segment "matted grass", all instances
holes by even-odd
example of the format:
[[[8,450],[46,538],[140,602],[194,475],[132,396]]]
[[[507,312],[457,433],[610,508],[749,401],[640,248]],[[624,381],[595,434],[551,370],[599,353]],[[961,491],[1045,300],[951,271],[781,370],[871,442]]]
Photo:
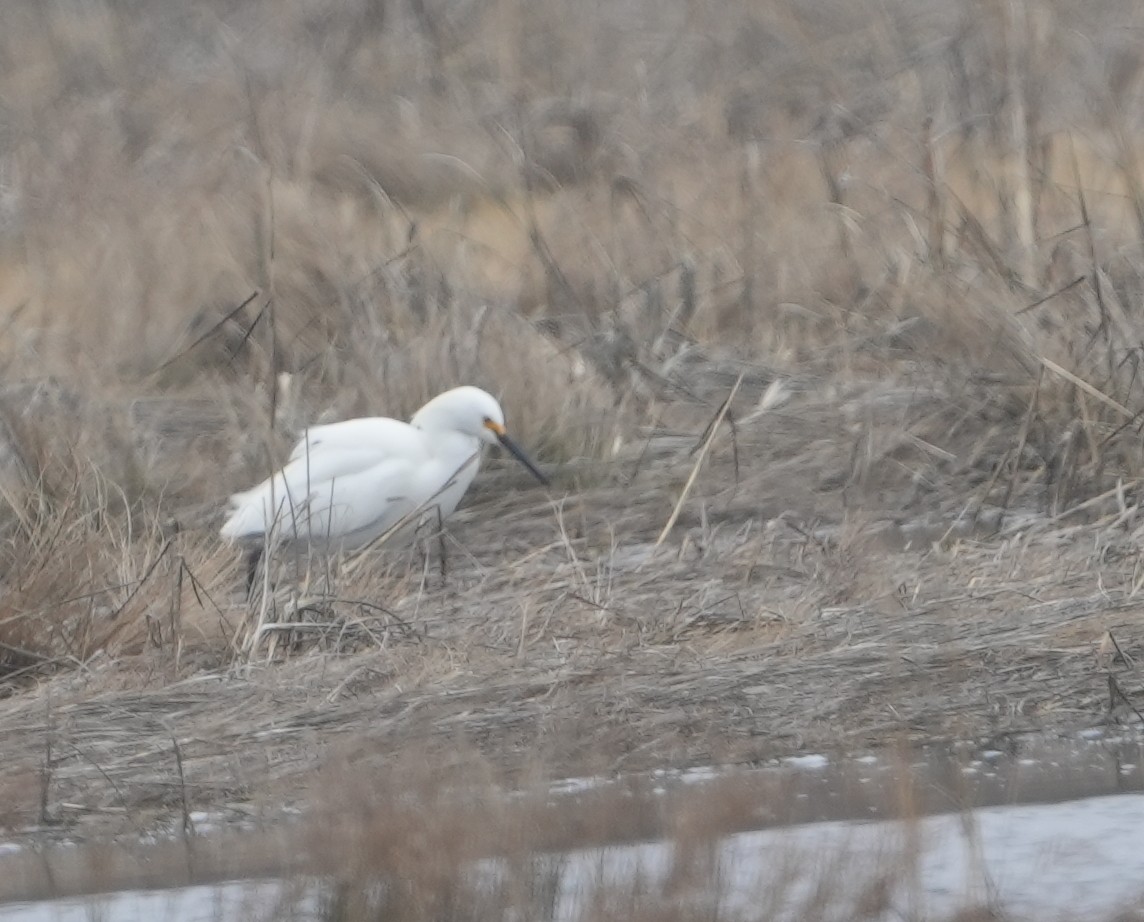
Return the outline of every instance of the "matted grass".
[[[1011,4],[704,2],[575,6],[553,2],[393,4],[300,2],[27,3],[0,12],[0,370],[2,374],[0,656],[3,822],[14,831],[49,822],[70,836],[130,834],[174,821],[187,809],[304,807],[323,773],[350,762],[367,772],[409,746],[433,759],[472,751],[508,777],[754,761],[785,753],[1140,722],[1139,556],[1142,247],[1138,51],[1123,38],[1143,24],[1133,2]],[[215,539],[225,495],[266,476],[300,425],[367,412],[407,416],[436,391],[467,381],[502,396],[514,435],[554,474],[548,494],[496,458],[447,530],[447,568],[406,548],[339,562],[281,559],[267,596],[246,602],[237,554]]]

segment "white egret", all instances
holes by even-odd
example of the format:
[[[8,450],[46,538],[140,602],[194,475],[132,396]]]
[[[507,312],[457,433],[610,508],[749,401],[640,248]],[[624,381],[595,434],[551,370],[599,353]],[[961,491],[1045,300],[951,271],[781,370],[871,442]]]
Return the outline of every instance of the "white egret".
[[[301,542],[323,551],[351,550],[365,546],[395,528],[431,515],[445,519],[454,511],[477,473],[482,444],[499,442],[543,484],[549,483],[544,474],[508,435],[501,405],[489,393],[472,386],[460,386],[436,396],[415,413],[409,422],[379,417],[355,419],[308,428],[283,467],[267,480],[231,497],[231,511],[220,532],[223,538],[254,550],[251,573],[268,538],[281,543]]]

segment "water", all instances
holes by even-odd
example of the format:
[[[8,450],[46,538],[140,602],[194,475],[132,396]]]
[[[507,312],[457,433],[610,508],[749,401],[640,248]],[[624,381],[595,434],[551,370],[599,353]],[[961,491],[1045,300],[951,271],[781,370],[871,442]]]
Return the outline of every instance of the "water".
[[[898,862],[904,850],[916,850],[916,885],[901,884],[890,898],[894,909],[874,918],[901,918],[896,912],[909,908],[918,916],[944,918],[967,906],[989,901],[1015,916],[1043,921],[1059,918],[1098,919],[1139,903],[1144,893],[1144,794],[1083,799],[1059,804],[984,808],[974,813],[968,825],[960,814],[928,817],[908,830],[894,822],[826,822],[734,835],[721,842],[717,858],[724,885],[718,899],[724,910],[748,912],[757,904],[760,892],[774,892],[774,882],[767,875],[777,867],[779,882],[793,860],[808,867],[825,860],[837,869],[832,873],[861,886]],[[575,920],[586,908],[592,892],[622,876],[640,875],[648,882],[667,875],[674,859],[670,846],[654,843],[613,849],[601,864],[598,853],[579,852],[566,865],[561,887],[558,919]],[[810,874],[790,887],[782,904],[767,918],[797,922],[821,878]],[[853,889],[842,887],[837,899],[838,919],[853,909]]]
[[[279,880],[244,880],[163,890],[115,892],[84,897],[0,906],[0,918],[6,922],[137,922],[254,922],[261,919],[270,922],[318,919],[315,897]]]
[[[1018,919],[1101,919],[1144,899],[1144,753],[1136,742],[1082,741],[1028,745],[1015,752],[936,748],[911,761],[872,755],[839,763],[814,754],[748,771],[655,772],[643,787],[657,797],[701,797],[720,783],[753,784],[769,795],[743,823],[744,828],[699,844],[706,869],[685,898],[719,907],[723,917],[758,916],[760,893],[772,900],[764,919],[797,921],[811,898],[819,900],[824,918],[851,918],[855,893],[882,876],[891,881],[882,907],[867,918],[946,917],[967,906],[991,903]],[[166,889],[132,889],[61,899],[0,903],[0,922],[86,922],[278,920],[318,920],[325,884],[313,877],[286,879],[266,874],[248,880],[219,880]],[[568,922],[587,917],[602,891],[624,893],[638,879],[641,893],[682,900],[678,887],[681,845],[666,840],[634,841],[620,832],[614,842],[560,848],[544,856],[554,888],[545,916]],[[570,779],[553,796],[578,803],[616,782],[597,779]],[[471,868],[475,879],[492,883],[512,870],[499,859],[489,858]],[[960,809],[906,822],[884,818],[899,813],[904,789],[918,811]],[[0,894],[6,863],[18,855],[0,855]],[[821,894],[823,879],[833,881],[837,894]],[[779,784],[781,809],[773,801]]]

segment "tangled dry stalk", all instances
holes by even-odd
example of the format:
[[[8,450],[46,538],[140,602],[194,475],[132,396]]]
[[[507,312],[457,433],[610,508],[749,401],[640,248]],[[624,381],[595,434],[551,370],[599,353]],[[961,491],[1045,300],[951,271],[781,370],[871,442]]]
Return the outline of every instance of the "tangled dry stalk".
[[[0,33],[0,310],[2,332],[0,669],[6,823],[125,833],[200,807],[304,802],[307,781],[332,759],[373,766],[406,747],[475,752],[511,775],[541,763],[553,774],[762,759],[807,747],[845,749],[942,738],[983,738],[1141,719],[1139,513],[1144,203],[1139,165],[1140,53],[1122,38],[1141,22],[1135,3],[868,3],[621,3],[602,8],[551,3],[161,3],[136,16],[123,1],[45,4],[6,3]],[[222,498],[270,470],[300,424],[368,412],[407,415],[434,392],[463,381],[501,394],[514,432],[554,473],[547,496],[493,460],[447,532],[447,572],[410,549],[379,552],[340,570],[320,561],[282,560],[256,644],[234,554],[214,539]]]

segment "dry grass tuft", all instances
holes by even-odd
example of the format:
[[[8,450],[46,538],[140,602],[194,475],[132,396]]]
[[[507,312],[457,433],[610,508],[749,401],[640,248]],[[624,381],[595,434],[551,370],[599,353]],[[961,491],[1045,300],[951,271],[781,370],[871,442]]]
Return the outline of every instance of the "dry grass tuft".
[[[966,4],[628,1],[590,8],[537,0],[488,4],[212,0],[197,4],[9,0],[0,17],[0,725],[10,753],[0,779],[15,804],[0,822],[50,814],[73,834],[134,833],[195,807],[299,804],[343,756],[366,772],[360,810],[344,818],[363,854],[397,864],[408,884],[386,896],[403,918],[443,917],[475,897],[454,871],[492,840],[520,865],[494,899],[542,912],[551,879],[535,869],[514,823],[471,813],[460,827],[437,799],[464,751],[506,787],[545,775],[757,760],[809,747],[833,749],[1141,722],[1139,593],[1144,242],[1138,52],[1125,39],[1143,24],[1134,2]],[[282,558],[262,599],[243,599],[237,554],[215,540],[224,496],[273,470],[300,426],[363,413],[407,416],[437,391],[466,381],[502,395],[512,430],[554,474],[549,494],[493,458],[443,537],[448,566],[414,548],[385,548],[352,562]],[[703,861],[732,798],[705,818],[678,814],[679,880],[718,872]],[[624,892],[600,898],[598,918],[690,918],[679,902]],[[441,766],[445,779],[401,772],[371,794],[371,770],[409,749]],[[367,894],[350,889],[330,917],[368,917]],[[400,862],[439,851],[447,860],[425,880]],[[587,829],[612,806],[583,809]],[[43,803],[22,806],[37,776]]]

